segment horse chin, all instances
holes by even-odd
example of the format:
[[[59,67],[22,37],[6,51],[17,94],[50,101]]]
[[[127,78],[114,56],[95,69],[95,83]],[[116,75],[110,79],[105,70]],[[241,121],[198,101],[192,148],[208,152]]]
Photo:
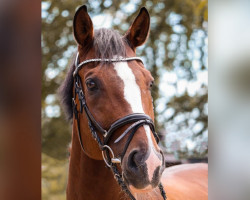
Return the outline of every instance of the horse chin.
[[[137,195],[143,195],[151,192],[156,188],[158,184],[153,184],[149,182],[147,183],[144,182],[143,186],[141,185],[138,187],[127,180],[126,176],[123,172],[123,179],[128,188],[131,192],[132,194]]]
[[[123,179],[125,183],[132,193],[138,193],[136,194],[143,193],[147,193],[155,189],[160,183],[161,176],[164,169],[163,167],[159,167],[155,172],[155,173],[151,181],[148,178],[148,176],[146,172],[145,174],[146,170],[143,174],[140,174],[138,177],[137,174],[131,173],[127,171],[126,171],[122,173]],[[146,169],[145,167],[145,171]]]
[[[142,189],[138,189],[131,185],[129,185],[129,188],[132,193],[137,194],[147,193],[151,191],[153,189],[155,189],[150,185],[149,185]]]

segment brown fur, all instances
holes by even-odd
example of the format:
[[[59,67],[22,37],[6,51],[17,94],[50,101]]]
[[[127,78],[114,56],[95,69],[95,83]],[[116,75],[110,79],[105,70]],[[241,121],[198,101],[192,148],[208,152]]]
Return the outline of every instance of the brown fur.
[[[77,133],[77,126],[76,121],[73,117],[72,146],[70,161],[67,194],[67,199],[70,200],[84,199],[89,200],[95,200],[99,199],[106,200],[128,199],[122,191],[113,177],[112,173],[105,165],[102,159],[101,153],[95,140],[93,139],[88,126],[85,114],[80,115],[80,125],[81,135],[86,153],[82,152]],[[94,117],[100,124],[103,128],[108,129],[111,124],[118,119],[132,113],[131,107],[125,100],[123,96],[123,83],[117,75],[111,63],[102,63],[98,65],[89,64],[83,67],[78,73],[81,77],[87,104]],[[207,199],[207,167],[203,165],[180,165],[182,166],[173,167],[166,169],[162,177],[162,182],[169,200],[203,200]],[[130,42],[124,43],[127,57],[135,56],[135,47],[144,43],[148,35],[147,28],[149,25],[149,15],[144,7],[123,39],[129,38]],[[152,101],[149,87],[150,83],[153,79],[149,71],[145,69],[142,63],[135,61],[130,61],[128,63],[136,78],[136,82],[142,92],[141,97],[145,113],[154,119]],[[77,20],[74,24],[81,27],[75,27],[75,36],[78,43],[78,49],[80,56],[80,61],[97,57],[94,43],[95,37],[91,38],[87,41],[79,41],[80,38],[86,38],[82,34],[81,30],[82,24]],[[137,131],[130,144],[124,157],[120,170],[125,169],[129,153],[140,145],[148,149],[148,143],[144,128],[140,127]],[[112,143],[127,127],[128,125],[121,128],[114,133],[109,144],[113,150],[115,155],[119,155],[122,151],[128,136],[123,139],[117,144]],[[146,193],[134,193],[137,199],[162,199],[158,187]],[[93,31],[92,27],[89,27],[90,21],[84,6],[76,12],[82,16],[80,22],[85,24],[90,29],[84,29],[84,34],[91,36]],[[96,78],[99,88],[97,92],[91,92],[86,87],[84,82],[89,78]],[[156,152],[160,150],[154,138],[153,142]],[[115,52],[115,45],[111,44],[110,48]],[[78,99],[76,99],[77,105],[79,105]],[[83,43],[87,50],[83,47]],[[144,31],[143,34],[140,30]],[[105,35],[105,29],[103,33]],[[102,138],[102,135],[98,135]]]

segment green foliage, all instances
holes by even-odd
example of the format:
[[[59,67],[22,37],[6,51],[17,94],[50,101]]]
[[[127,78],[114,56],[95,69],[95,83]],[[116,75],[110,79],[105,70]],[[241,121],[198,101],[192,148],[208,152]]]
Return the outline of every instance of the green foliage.
[[[44,120],[43,125],[43,134],[42,141],[43,151],[44,153],[49,155],[54,158],[62,160],[66,158],[69,154],[69,150],[67,147],[69,146],[69,142],[71,138],[71,127],[69,126],[65,126],[67,123],[63,117],[64,116],[57,118],[53,118],[46,120]]]
[[[68,160],[66,159],[62,160],[58,160],[49,156],[45,154],[42,154],[42,199],[45,200],[64,200],[66,199],[66,195],[65,193],[67,184],[68,166]]]

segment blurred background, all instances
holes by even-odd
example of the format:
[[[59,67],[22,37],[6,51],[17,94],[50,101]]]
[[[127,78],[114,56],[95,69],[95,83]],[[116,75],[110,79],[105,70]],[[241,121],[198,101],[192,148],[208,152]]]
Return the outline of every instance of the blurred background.
[[[95,28],[112,28],[118,30],[123,36],[137,15],[140,8],[145,5],[151,15],[151,30],[147,43],[137,49],[137,55],[143,58],[146,67],[152,74],[155,80],[155,85],[152,91],[154,101],[157,131],[161,137],[161,145],[166,157],[167,165],[191,162],[207,162],[208,150],[208,60],[208,17],[208,0],[170,0],[166,1],[142,0],[106,1],[96,0],[87,1],[69,0],[53,1],[42,1],[42,129],[42,199],[57,200],[65,199],[65,193],[67,181],[68,161],[69,156],[68,149],[71,138],[71,124],[65,120],[64,114],[60,106],[57,94],[57,89],[65,77],[69,65],[72,61],[72,55],[77,49],[72,32],[72,20],[78,5],[86,4]]]
[[[32,199],[37,200],[41,198],[41,75],[41,7],[41,2],[34,0],[1,0],[0,3],[0,200],[25,200]]]

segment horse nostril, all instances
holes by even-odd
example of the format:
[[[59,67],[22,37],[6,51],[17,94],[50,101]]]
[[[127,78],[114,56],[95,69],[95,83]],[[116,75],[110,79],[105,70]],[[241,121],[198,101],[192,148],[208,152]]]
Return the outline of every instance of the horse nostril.
[[[137,166],[135,159],[135,155],[139,152],[136,150],[132,152],[131,152],[128,158],[128,167],[131,168],[136,168]]]
[[[135,151],[131,152],[128,158],[128,167],[131,168],[138,168],[138,167],[143,165],[145,163],[145,159],[146,155],[144,152],[145,151],[141,151],[133,150]]]
[[[129,152],[127,157],[126,158],[125,162],[123,162],[124,172],[124,176],[128,184],[132,185],[138,189],[140,188],[144,188],[150,185],[155,188],[159,183],[163,167],[162,166],[162,162],[161,153],[159,152],[155,152],[154,150],[143,148],[137,148]]]

